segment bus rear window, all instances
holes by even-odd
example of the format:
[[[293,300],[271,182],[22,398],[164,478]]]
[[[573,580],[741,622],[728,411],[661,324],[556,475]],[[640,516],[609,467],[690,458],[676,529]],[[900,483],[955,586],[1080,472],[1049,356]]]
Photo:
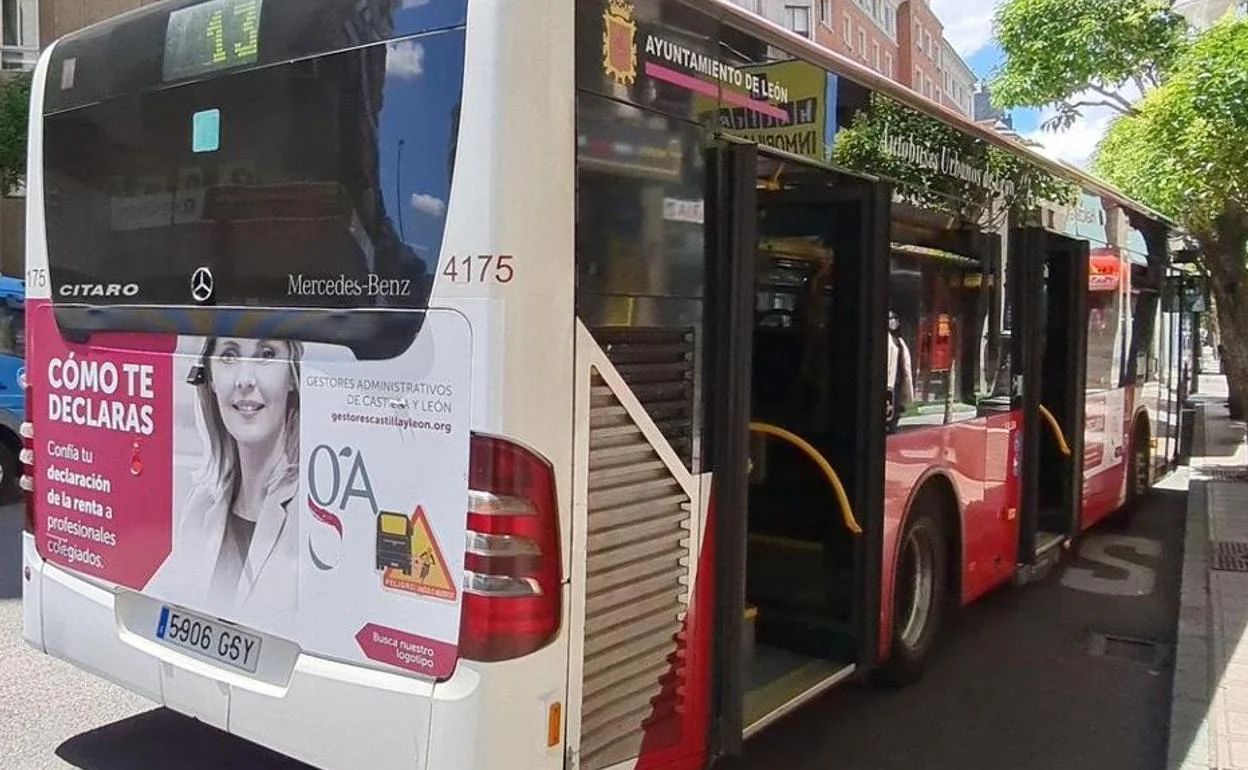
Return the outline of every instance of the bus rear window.
[[[47,239],[55,301],[96,305],[194,305],[298,307],[425,307],[445,229],[463,77],[464,36],[461,28],[125,96],[45,116]],[[212,296],[194,290],[192,277],[206,270],[212,277]]]

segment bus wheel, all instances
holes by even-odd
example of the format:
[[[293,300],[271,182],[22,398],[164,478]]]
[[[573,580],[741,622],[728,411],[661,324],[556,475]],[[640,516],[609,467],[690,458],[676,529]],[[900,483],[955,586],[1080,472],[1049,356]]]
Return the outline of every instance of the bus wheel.
[[[20,498],[19,483],[20,470],[17,453],[5,442],[0,439],[0,504],[7,504],[15,502]]]
[[[947,604],[948,549],[943,521],[933,495],[928,494],[916,503],[900,541],[894,589],[891,656],[879,672],[883,683],[893,686],[905,686],[919,678],[936,639]]]

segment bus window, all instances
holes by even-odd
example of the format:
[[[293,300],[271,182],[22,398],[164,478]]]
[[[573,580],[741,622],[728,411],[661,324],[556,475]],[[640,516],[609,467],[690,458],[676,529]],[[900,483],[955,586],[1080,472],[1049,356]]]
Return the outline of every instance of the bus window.
[[[1086,381],[1086,388],[1091,391],[1102,391],[1117,387],[1120,362],[1118,353],[1121,333],[1120,312],[1122,301],[1120,282],[1120,267],[1116,253],[1107,256],[1094,251],[1090,268],[1091,272],[1088,296],[1088,345]]]
[[[19,305],[15,306],[6,302],[0,306],[0,355],[25,358],[25,314],[23,308]]]
[[[463,71],[463,32],[449,31],[265,67],[198,83],[123,96],[47,116],[45,125],[48,255],[55,298],[99,305],[190,304],[189,277],[204,266],[216,273],[215,303],[222,306],[423,308],[427,303],[445,229],[461,94],[459,79],[443,75]]]
[[[977,416],[976,395],[980,389],[979,364],[982,335],[988,307],[985,277],[978,261],[935,249],[895,244],[890,265],[890,327],[888,337],[888,381],[891,401],[890,429],[896,430],[952,423]]]
[[[704,239],[704,167],[700,128],[584,93],[578,98],[577,221],[576,263],[578,287],[577,312],[627,382],[636,389],[643,404],[656,418],[664,435],[689,468],[697,469],[701,414],[697,399],[703,315]]]

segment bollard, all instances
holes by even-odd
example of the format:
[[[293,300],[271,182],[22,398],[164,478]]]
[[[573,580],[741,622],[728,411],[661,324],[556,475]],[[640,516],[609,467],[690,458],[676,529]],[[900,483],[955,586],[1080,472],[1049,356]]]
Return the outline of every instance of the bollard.
[[[1178,455],[1176,462],[1180,464],[1187,464],[1190,460],[1192,454],[1197,410],[1190,402],[1186,402],[1180,411],[1180,425]]]

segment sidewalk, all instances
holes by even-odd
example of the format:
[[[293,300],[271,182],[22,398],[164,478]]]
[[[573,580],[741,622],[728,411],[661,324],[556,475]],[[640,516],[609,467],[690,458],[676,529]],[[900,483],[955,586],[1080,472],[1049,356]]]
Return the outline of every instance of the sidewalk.
[[[1200,393],[1192,398],[1198,407],[1190,469],[1190,478],[1167,766],[1167,770],[1248,770],[1248,450],[1243,422],[1231,422],[1226,408],[1226,379],[1217,375],[1202,375]]]

